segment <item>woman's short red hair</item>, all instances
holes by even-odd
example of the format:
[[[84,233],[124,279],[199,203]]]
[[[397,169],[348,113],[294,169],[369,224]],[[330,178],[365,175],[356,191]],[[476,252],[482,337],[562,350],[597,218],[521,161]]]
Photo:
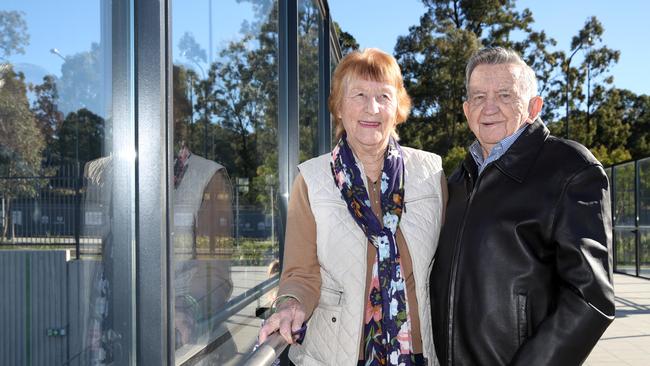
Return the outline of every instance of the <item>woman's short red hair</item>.
[[[398,105],[396,114],[396,125],[405,122],[411,110],[411,100],[404,86],[403,79],[400,68],[395,58],[391,55],[375,48],[368,48],[361,52],[354,51],[345,56],[337,66],[332,79],[331,89],[328,103],[330,112],[334,118],[336,134],[337,139],[341,137],[344,131],[340,115],[340,111],[348,83],[352,79],[359,79],[371,81],[385,82],[395,87],[397,91],[397,101]],[[396,131],[392,133],[397,136]]]

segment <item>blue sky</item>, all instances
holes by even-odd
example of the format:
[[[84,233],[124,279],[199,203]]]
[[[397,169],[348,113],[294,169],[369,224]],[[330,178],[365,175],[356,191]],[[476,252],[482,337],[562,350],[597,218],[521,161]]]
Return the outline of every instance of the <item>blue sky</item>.
[[[618,64],[611,69],[616,87],[629,89],[638,94],[650,94],[650,73],[647,65],[650,54],[648,43],[650,39],[650,27],[647,22],[650,11],[650,1],[640,0],[613,1],[609,0],[521,0],[516,2],[518,9],[530,8],[535,19],[534,30],[543,30],[557,41],[557,50],[569,51],[571,39],[592,15],[598,17],[604,28],[603,43],[610,48],[620,50],[621,56]],[[362,47],[376,47],[392,52],[398,36],[408,34],[408,28],[419,23],[419,17],[426,11],[420,0],[328,0],[332,16],[344,30],[352,34]],[[576,55],[572,64],[580,61],[580,55]]]
[[[609,0],[519,0],[518,8],[530,7],[536,20],[534,29],[543,30],[558,41],[557,48],[568,52],[570,41],[589,16],[594,15],[603,23],[605,30],[603,42],[611,48],[621,50],[620,62],[611,69],[617,87],[629,89],[637,93],[650,94],[650,74],[645,64],[650,55],[647,44],[650,37],[650,29],[646,19],[650,13],[650,1],[636,0],[613,1]],[[41,73],[60,75],[61,58],[48,52],[52,48],[58,48],[63,56],[89,50],[91,42],[98,42],[100,35],[100,0],[2,0],[0,10],[24,10],[31,38],[26,54],[12,56],[10,61],[16,64],[30,64]],[[398,35],[407,35],[409,27],[418,23],[425,6],[418,0],[329,0],[332,16],[347,31],[356,37],[362,47],[378,47],[392,52]],[[208,0],[175,0],[173,4],[173,37],[175,45],[184,32],[191,32],[207,52]],[[230,40],[238,38],[241,21],[253,18],[251,7],[248,3],[238,3],[234,0],[213,0],[214,54]],[[175,62],[188,62],[180,57],[176,46],[174,52]],[[580,59],[580,53],[573,60],[577,63]]]

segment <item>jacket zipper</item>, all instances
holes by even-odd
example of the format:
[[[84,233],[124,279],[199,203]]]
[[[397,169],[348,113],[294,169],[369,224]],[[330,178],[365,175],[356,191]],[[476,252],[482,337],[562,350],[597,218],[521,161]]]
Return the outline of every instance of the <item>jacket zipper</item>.
[[[453,356],[452,352],[453,336],[453,324],[454,312],[456,279],[458,267],[459,256],[461,248],[461,240],[463,235],[467,217],[474,195],[478,188],[482,174],[477,177],[477,179],[467,199],[463,219],[456,238],[456,246],[452,260],[452,275],[450,281],[449,287],[448,315],[447,324],[449,339],[447,345],[447,363],[449,366],[453,366]],[[467,172],[471,183],[472,178],[469,172]]]

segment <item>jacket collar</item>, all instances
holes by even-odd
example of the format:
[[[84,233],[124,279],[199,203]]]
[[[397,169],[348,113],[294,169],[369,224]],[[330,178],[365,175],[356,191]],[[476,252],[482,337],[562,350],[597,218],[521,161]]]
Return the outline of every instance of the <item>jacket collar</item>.
[[[532,124],[531,123],[513,144],[502,157],[494,162],[495,166],[506,175],[520,183],[523,183],[528,173],[550,133],[548,129],[538,117]],[[469,152],[465,158],[463,165],[472,180],[475,181],[478,170],[474,161]]]

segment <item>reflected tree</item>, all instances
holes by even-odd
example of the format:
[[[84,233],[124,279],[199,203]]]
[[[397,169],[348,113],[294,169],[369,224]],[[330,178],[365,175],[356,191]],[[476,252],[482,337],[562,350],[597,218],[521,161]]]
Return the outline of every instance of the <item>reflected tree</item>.
[[[87,162],[101,157],[104,138],[104,119],[86,108],[83,108],[77,111],[69,113],[66,117],[58,131],[57,148],[61,164],[80,164],[81,167]]]
[[[31,86],[31,90],[34,94],[31,111],[32,110],[45,141],[44,158],[44,162],[45,166],[53,164],[56,161],[60,160],[60,156],[59,152],[56,148],[57,140],[57,133],[63,122],[63,114],[58,107],[58,93],[55,76],[48,75],[43,78],[43,83],[39,85]]]
[[[24,18],[25,13],[17,11],[10,11],[0,10],[0,61],[7,61],[12,54],[25,54],[25,48],[29,43],[30,37],[28,33],[27,23]]]
[[[299,55],[299,152],[299,161],[302,162],[318,154],[317,140],[319,96],[319,79],[318,70],[319,60],[318,56],[319,44],[318,36],[320,16],[319,9],[310,1],[299,1],[298,43]]]
[[[10,228],[13,226],[11,222],[11,200],[18,196],[35,196],[42,181],[35,179],[23,179],[19,177],[32,177],[40,174],[42,160],[45,141],[36,119],[29,107],[26,87],[22,73],[16,74],[10,65],[6,65],[0,69],[0,123],[0,177],[12,177],[12,179],[0,179],[0,197],[4,202],[5,212],[2,212],[3,224],[3,237],[11,235]]]
[[[101,68],[101,49],[98,43],[92,43],[89,51],[80,52],[73,55],[65,57],[65,61],[61,67],[61,76],[58,82],[59,97],[59,109],[65,114],[85,108],[95,114],[102,115],[104,111],[103,108],[103,91],[104,86],[102,78],[103,72]]]

